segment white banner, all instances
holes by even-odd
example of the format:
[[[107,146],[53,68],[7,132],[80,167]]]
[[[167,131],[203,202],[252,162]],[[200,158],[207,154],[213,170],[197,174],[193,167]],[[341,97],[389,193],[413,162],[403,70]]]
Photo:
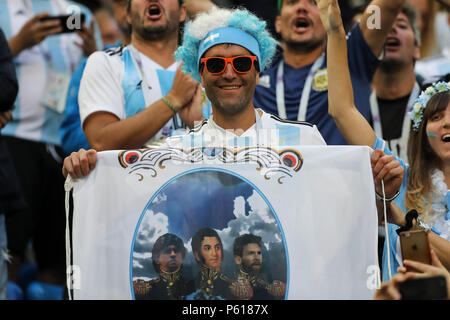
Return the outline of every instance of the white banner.
[[[276,149],[267,148],[217,149],[198,148],[188,150],[170,149],[111,151],[99,153],[96,168],[84,179],[76,181],[73,192],[74,207],[72,233],[73,268],[71,277],[74,299],[312,299],[371,299],[378,283],[377,220],[373,180],[370,162],[370,149],[365,147],[308,147]],[[233,251],[235,239],[245,234],[260,236],[260,259],[253,266]],[[205,236],[198,242],[192,240],[206,229],[214,233]],[[203,250],[215,250],[215,255],[209,263],[209,253]],[[242,270],[250,270],[253,278],[246,278]],[[168,237],[179,244],[169,247]],[[171,255],[172,259],[166,265],[163,258]]]

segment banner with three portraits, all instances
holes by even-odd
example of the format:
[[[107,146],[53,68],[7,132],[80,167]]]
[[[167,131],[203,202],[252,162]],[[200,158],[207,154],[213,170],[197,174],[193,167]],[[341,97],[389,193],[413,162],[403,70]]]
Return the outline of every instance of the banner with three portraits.
[[[308,146],[277,149],[260,147],[232,148],[153,149],[99,152],[96,168],[85,178],[75,182],[73,191],[72,254],[70,283],[74,299],[174,299],[178,300],[323,299],[371,299],[378,281],[377,218],[369,147],[312,147]]]

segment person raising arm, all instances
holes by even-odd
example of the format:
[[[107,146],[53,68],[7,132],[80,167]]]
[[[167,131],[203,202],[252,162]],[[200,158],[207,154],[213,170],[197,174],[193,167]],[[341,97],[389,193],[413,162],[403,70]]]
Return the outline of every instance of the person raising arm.
[[[450,270],[450,215],[448,211],[449,206],[446,201],[448,186],[450,182],[450,149],[445,140],[450,134],[450,85],[442,82],[429,87],[421,94],[416,102],[412,115],[413,122],[408,145],[408,167],[402,159],[398,159],[406,173],[402,186],[405,191],[405,198],[399,199],[401,204],[408,210],[415,209],[419,212],[417,227],[433,231],[429,233],[430,245],[446,268]],[[386,148],[384,142],[377,137],[369,124],[356,108],[353,99],[353,91],[347,63],[347,49],[344,30],[340,16],[340,10],[336,0],[318,0],[318,5],[321,19],[327,32],[328,40],[328,72],[329,86],[328,90],[329,98],[329,113],[333,118],[344,137],[350,144],[368,146],[374,149],[382,148],[388,157],[392,157],[392,152]],[[393,222],[401,226],[406,223],[403,212],[392,201],[388,207],[388,222]],[[380,194],[380,179],[375,179],[376,192]],[[391,197],[394,190],[386,190],[386,198]],[[390,179],[383,179],[385,184],[390,184]],[[377,204],[380,210],[382,201]]]
[[[354,103],[353,90],[348,69],[347,48],[346,37],[337,1],[331,0],[319,0],[317,2],[321,19],[327,33],[328,39],[327,53],[328,65],[327,64],[329,88],[328,86],[329,104],[329,112],[342,134],[349,144],[354,145],[365,145],[372,147],[375,141],[376,136],[370,125],[357,109]]]

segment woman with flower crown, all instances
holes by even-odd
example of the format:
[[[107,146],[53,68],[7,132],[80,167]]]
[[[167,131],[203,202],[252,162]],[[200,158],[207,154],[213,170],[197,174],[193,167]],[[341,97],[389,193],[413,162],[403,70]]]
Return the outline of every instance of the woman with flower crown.
[[[450,271],[450,194],[448,190],[450,186],[450,83],[440,82],[426,89],[418,98],[411,115],[412,125],[408,145],[408,166],[403,160],[398,159],[406,171],[401,189],[394,195],[377,196],[377,200],[386,200],[388,216],[388,236],[390,240],[389,251],[385,245],[383,260],[383,278],[387,279],[389,271],[387,262],[392,260],[391,269],[393,275],[401,264],[398,236],[396,230],[407,225],[405,212],[414,209],[419,213],[413,227],[429,230],[428,236],[431,247],[446,268]],[[383,140],[377,136],[370,125],[354,105],[352,86],[348,69],[346,39],[340,16],[340,11],[336,0],[317,0],[321,18],[328,35],[327,56],[329,107],[329,113],[334,119],[339,129],[350,145],[366,145],[374,149],[380,149],[393,156]],[[379,208],[383,207],[383,201],[376,201]],[[390,260],[387,257],[387,251],[391,252]],[[377,190],[381,189],[376,184]]]

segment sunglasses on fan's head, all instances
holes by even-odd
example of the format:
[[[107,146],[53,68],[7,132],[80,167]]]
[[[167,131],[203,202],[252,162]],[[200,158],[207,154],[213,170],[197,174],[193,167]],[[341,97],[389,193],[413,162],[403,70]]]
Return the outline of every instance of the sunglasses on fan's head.
[[[228,63],[230,63],[234,71],[241,74],[247,73],[251,71],[253,67],[255,61],[257,61],[257,57],[250,55],[245,55],[243,56],[238,56],[229,58],[221,57],[213,57],[201,58],[201,64],[205,67],[207,72],[214,75],[222,74],[226,70]],[[258,65],[256,68],[258,72],[259,70]]]

